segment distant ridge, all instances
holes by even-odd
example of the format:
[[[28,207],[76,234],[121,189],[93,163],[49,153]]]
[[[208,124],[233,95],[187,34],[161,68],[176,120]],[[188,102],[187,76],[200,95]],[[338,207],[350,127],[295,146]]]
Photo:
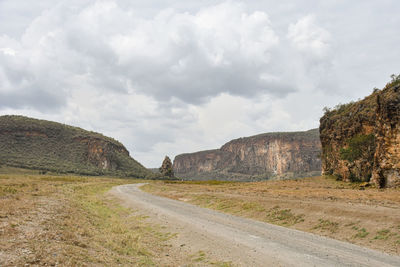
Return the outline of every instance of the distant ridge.
[[[283,132],[265,133],[249,137],[244,137],[232,140],[225,144],[219,149],[210,150],[181,154],[175,157],[173,165],[173,169],[176,177],[191,180],[197,179],[204,180],[214,179],[219,180],[232,180],[245,181],[275,179],[293,178],[318,175],[321,175],[321,162],[320,158],[321,148],[318,129],[313,129],[308,131],[292,132]]]
[[[124,177],[147,178],[155,176],[137,161],[130,157],[129,153],[125,147],[118,141],[95,132],[91,132],[80,128],[45,120],[40,120],[22,116],[6,115],[0,117],[0,165],[15,167],[41,170],[62,173],[72,173],[84,175],[108,175]]]

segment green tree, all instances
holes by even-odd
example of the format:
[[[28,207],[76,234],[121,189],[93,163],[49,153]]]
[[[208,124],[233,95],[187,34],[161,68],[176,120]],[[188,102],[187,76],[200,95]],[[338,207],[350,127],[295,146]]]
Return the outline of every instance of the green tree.
[[[368,135],[357,135],[353,137],[348,140],[348,147],[340,149],[340,156],[342,160],[346,160],[350,162],[353,162],[358,159],[364,156],[365,155],[369,154],[370,150],[371,152],[375,146],[375,137],[372,133]]]

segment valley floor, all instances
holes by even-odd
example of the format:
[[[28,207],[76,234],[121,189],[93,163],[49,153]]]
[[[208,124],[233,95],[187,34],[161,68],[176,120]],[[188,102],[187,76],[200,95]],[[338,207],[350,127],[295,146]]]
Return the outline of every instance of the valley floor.
[[[0,266],[76,266],[235,266],[227,256],[216,255],[200,246],[189,247],[190,240],[183,242],[184,236],[179,229],[170,224],[166,224],[154,216],[150,218],[141,207],[130,207],[109,193],[110,189],[116,186],[144,181],[112,178],[42,175],[28,171],[0,168]],[[400,255],[400,189],[381,190],[349,184],[322,177],[317,177],[287,181],[272,181],[252,183],[215,182],[181,182],[151,181],[141,189],[154,194],[244,217],[323,235],[396,255]]]
[[[189,255],[184,255],[176,251],[171,251],[171,240],[175,238],[175,234],[159,224],[150,222],[145,214],[122,206],[119,201],[107,193],[112,187],[124,184],[140,182],[136,180],[109,178],[48,175],[39,175],[29,171],[0,168],[0,266],[176,266],[173,262],[179,262],[188,266],[196,266],[208,258],[202,251]],[[213,266],[230,266],[226,262],[210,261]]]
[[[235,266],[341,266],[397,266],[400,261],[400,257],[386,254],[377,251],[308,233],[227,214],[189,204],[183,202],[156,196],[140,191],[140,184],[116,186],[111,190],[112,194],[120,198],[128,206],[140,208],[154,220],[159,222],[178,233],[173,247],[180,249],[182,254],[189,254],[199,249],[214,258],[227,259]],[[208,266],[210,261],[202,260],[202,266]],[[183,266],[176,261],[175,266]]]
[[[338,181],[328,177],[314,177],[295,180],[242,183],[208,181],[196,182],[160,182],[148,184],[142,187],[142,190],[158,195],[235,215],[254,219],[320,235],[355,244],[396,255],[400,255],[400,189],[380,189],[365,187],[360,184],[351,184]]]

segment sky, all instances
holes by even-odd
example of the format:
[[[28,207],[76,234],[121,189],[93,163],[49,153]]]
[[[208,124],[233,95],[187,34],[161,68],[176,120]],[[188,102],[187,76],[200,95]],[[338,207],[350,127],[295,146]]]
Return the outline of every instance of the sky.
[[[382,88],[390,79],[390,75],[400,73],[400,0],[283,0],[279,1],[153,0],[34,0],[0,0],[0,115],[16,114],[55,121],[102,133],[122,142],[133,157],[147,167],[160,167],[165,154],[172,158],[178,154],[217,148],[232,139],[266,132],[307,130],[318,127],[323,108],[360,99],[370,94],[375,87]]]

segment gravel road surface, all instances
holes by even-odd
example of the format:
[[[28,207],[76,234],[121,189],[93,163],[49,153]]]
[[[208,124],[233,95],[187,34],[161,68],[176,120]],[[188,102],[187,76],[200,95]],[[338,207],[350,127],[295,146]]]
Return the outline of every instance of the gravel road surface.
[[[291,229],[230,215],[199,207],[186,203],[156,196],[144,192],[139,189],[142,184],[115,186],[110,192],[132,206],[144,211],[151,217],[162,224],[178,232],[178,238],[177,242],[193,250],[206,248],[213,258],[231,261],[234,265],[245,266],[380,266],[400,266],[400,257],[386,254],[351,244]]]

